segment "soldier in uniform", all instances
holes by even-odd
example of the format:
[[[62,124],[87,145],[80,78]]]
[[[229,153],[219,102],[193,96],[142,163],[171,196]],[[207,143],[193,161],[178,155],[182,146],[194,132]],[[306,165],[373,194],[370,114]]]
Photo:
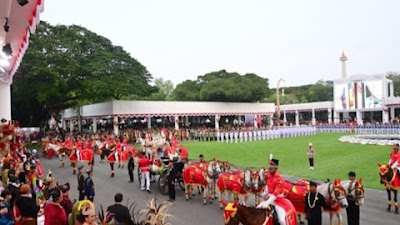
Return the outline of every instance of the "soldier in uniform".
[[[253,132],[251,128],[248,132],[249,137],[249,141],[252,142]]]
[[[244,137],[244,141],[247,142],[248,136],[248,130],[245,128],[244,127],[243,133]]]
[[[400,177],[400,159],[399,144],[395,144],[393,147],[393,150],[390,155],[389,166],[393,169],[397,168],[397,172]]]
[[[279,223],[281,225],[286,225],[286,213],[284,209],[280,206],[274,202],[279,198],[284,198],[283,186],[284,180],[280,175],[277,170],[278,170],[279,160],[275,159],[271,159],[268,167],[269,171],[267,175],[267,184],[265,187],[264,191],[264,195],[266,200],[260,203],[257,207],[258,208],[266,209],[270,206],[268,205],[273,205],[275,206],[275,210],[277,214]]]
[[[234,133],[234,129],[232,128],[229,134],[230,136],[230,143],[233,143]]]
[[[95,187],[94,183],[92,179],[93,173],[93,169],[88,169],[90,170],[87,170],[88,177],[85,180],[85,194],[88,200],[92,201],[93,202],[95,194]]]
[[[82,164],[78,169],[78,176],[77,174],[78,184],[79,198],[78,200],[80,201],[84,199],[85,195],[85,178],[83,174],[84,170],[83,171],[84,166]]]
[[[234,134],[235,143],[238,143],[238,132],[240,131],[235,129],[233,130]]]
[[[241,130],[239,127],[239,135],[240,143],[244,142],[243,141],[243,127]]]

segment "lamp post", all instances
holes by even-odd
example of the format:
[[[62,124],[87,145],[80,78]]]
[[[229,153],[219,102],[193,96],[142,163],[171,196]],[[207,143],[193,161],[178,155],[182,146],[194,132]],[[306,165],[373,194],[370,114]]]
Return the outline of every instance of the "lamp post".
[[[280,117],[281,113],[280,108],[280,92],[279,94],[280,85],[281,81],[283,84],[284,85],[284,79],[280,78],[278,81],[277,87],[276,90],[276,103],[277,107],[276,105],[277,113],[277,122],[279,126],[280,124]],[[282,96],[284,96],[284,87],[282,89]]]

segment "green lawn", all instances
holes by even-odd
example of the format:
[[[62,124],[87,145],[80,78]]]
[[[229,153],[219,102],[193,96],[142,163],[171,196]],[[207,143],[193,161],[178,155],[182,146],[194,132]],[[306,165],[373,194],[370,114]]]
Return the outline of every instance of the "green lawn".
[[[279,159],[279,170],[281,174],[284,174],[313,179],[325,180],[329,177],[332,181],[336,178],[347,179],[347,173],[351,170],[355,171],[358,178],[362,177],[364,186],[369,188],[380,189],[384,188],[379,182],[378,168],[377,162],[387,163],[392,148],[387,146],[379,146],[361,145],[339,142],[338,140],[343,134],[320,133],[314,136],[291,138],[233,144],[229,143],[207,142],[187,142],[183,144],[188,150],[190,159],[197,159],[199,154],[204,154],[207,161],[215,158],[222,160],[228,160],[232,164],[241,167],[255,169],[267,166],[270,153],[274,154],[274,158]],[[309,141],[313,143],[316,154],[315,161],[315,171],[308,170],[308,161],[306,153]]]

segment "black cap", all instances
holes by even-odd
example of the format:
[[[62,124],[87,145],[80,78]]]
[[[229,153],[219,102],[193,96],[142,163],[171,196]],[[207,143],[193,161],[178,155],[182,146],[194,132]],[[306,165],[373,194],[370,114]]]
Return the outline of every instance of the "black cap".
[[[356,174],[354,171],[350,171],[348,174],[348,176],[354,176],[355,178]]]
[[[6,123],[8,121],[4,118],[2,118],[1,121],[2,123]]]
[[[85,172],[88,174],[94,171],[92,170],[94,169],[89,169]]]
[[[6,189],[1,192],[1,197],[4,198],[8,195],[12,195],[12,192],[9,190]]]
[[[83,169],[85,167],[82,165],[81,164],[78,168],[78,170]]]
[[[202,154],[200,154],[199,157],[204,157],[204,155]]]
[[[310,186],[312,186],[316,187],[317,185],[317,183],[313,181],[310,181]]]

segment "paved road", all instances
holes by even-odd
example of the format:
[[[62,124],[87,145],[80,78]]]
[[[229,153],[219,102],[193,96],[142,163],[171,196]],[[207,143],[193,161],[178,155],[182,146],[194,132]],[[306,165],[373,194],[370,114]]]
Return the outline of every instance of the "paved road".
[[[102,203],[103,207],[113,204],[114,195],[119,192],[124,195],[124,203],[128,200],[136,202],[139,209],[145,208],[148,200],[155,197],[160,201],[165,201],[169,197],[161,195],[157,191],[156,183],[151,184],[152,193],[142,192],[140,189],[137,176],[134,183],[128,183],[128,174],[126,168],[122,169],[116,168],[116,174],[114,178],[109,177],[110,171],[108,163],[98,164],[99,159],[96,155],[96,161],[94,177],[93,179],[96,186],[96,194],[94,202],[98,208]],[[194,196],[191,201],[186,201],[184,197],[184,192],[177,187],[176,200],[171,208],[171,212],[175,217],[171,224],[178,225],[223,225],[223,211],[219,209],[217,202],[211,205],[203,205],[201,196]],[[361,209],[361,225],[376,225],[380,224],[391,225],[400,225],[400,216],[385,212],[387,202],[386,197],[386,193],[382,191],[366,189],[365,205]],[[58,167],[58,160],[55,159],[49,160],[42,158],[41,162],[45,168],[46,174],[49,167],[52,171],[54,176],[60,184],[70,181],[71,187],[70,199],[78,199],[76,176],[72,175],[72,168],[68,166],[61,168]],[[323,225],[329,225],[329,218],[326,213],[323,218]],[[342,215],[345,220],[343,224],[347,224],[345,211],[342,211]]]

